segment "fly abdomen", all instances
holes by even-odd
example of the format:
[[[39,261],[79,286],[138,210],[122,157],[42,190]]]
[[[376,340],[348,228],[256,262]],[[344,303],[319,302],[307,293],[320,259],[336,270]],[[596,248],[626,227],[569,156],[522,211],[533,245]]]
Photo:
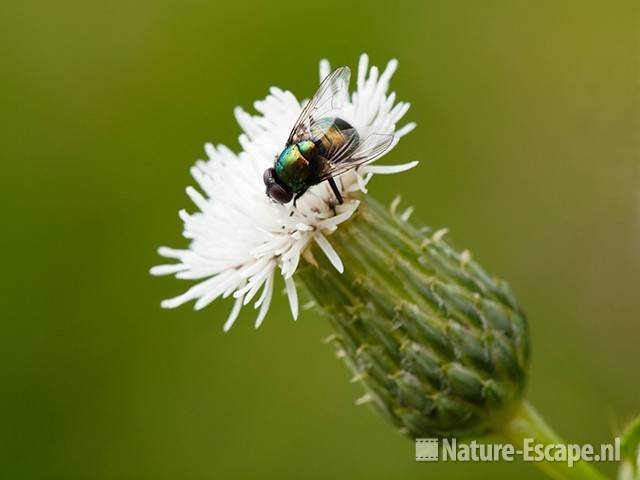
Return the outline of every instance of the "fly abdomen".
[[[346,154],[348,156],[349,151],[353,151],[358,143],[358,133],[349,123],[342,119],[337,117],[331,118],[327,117],[314,122],[311,128],[312,139],[318,150],[318,154],[330,161],[337,155],[341,157]]]

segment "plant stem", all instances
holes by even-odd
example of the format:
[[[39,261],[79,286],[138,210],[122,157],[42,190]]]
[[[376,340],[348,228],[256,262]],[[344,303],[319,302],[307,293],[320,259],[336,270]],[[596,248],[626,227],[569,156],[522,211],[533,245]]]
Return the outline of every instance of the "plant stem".
[[[566,444],[546,423],[539,413],[525,400],[501,433],[517,448],[522,448],[524,439],[529,438],[533,439],[535,444]],[[590,464],[582,460],[577,461],[571,468],[566,461],[551,462],[544,460],[534,464],[550,477],[559,480],[603,480],[607,479]]]

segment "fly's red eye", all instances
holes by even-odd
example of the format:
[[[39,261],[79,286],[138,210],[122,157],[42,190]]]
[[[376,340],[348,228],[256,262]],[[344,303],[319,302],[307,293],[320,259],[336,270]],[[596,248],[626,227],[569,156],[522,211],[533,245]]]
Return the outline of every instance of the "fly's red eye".
[[[284,204],[288,203],[292,198],[293,194],[282,187],[275,183],[271,183],[273,184],[267,186],[267,193],[269,197],[278,202]]]
[[[263,181],[264,183],[267,187],[271,184],[275,183],[274,176],[275,171],[274,168],[269,168],[264,171],[263,177]]]

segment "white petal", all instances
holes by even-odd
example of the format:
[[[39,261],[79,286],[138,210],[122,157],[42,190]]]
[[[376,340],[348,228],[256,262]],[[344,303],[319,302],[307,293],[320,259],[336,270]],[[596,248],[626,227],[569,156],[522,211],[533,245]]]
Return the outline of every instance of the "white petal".
[[[415,129],[416,125],[414,122],[412,122],[407,124],[395,132],[395,136],[399,138],[401,138]]]
[[[358,70],[357,89],[362,90],[364,86],[365,77],[367,72],[368,64],[368,54],[361,54],[359,61]]]
[[[317,233],[314,237],[314,239],[321,249],[338,272],[343,273],[344,269],[342,261],[337,253],[325,237],[321,233]]]
[[[272,297],[273,285],[273,273],[267,280],[262,297],[256,304],[257,307],[261,304],[260,310],[255,322],[255,328],[259,327],[263,321],[268,311]]]
[[[357,185],[359,190],[365,194],[369,192],[367,192],[366,183],[367,183],[364,178],[360,175],[358,175],[357,178]]]
[[[383,174],[391,174],[406,171],[415,167],[420,162],[416,161],[412,161],[404,164],[396,165],[368,165],[363,168],[364,173]]]
[[[239,296],[234,303],[232,310],[223,327],[223,331],[226,332],[232,327],[240,312],[243,302],[243,298]]]
[[[349,205],[343,205],[345,211],[333,217],[328,218],[318,222],[317,229],[323,229],[330,228],[343,222],[350,218],[358,207],[359,203],[358,201],[354,201]]]
[[[180,271],[187,270],[190,268],[189,265],[179,264],[171,264],[169,265],[161,265],[155,266],[150,269],[150,274],[157,276],[160,276],[179,272]]]
[[[291,312],[294,320],[297,320],[298,312],[298,298],[295,283],[292,277],[287,277],[289,278],[285,278],[285,282],[286,290],[289,301]]]
[[[173,249],[168,247],[161,247],[159,248],[158,249],[158,254],[164,257],[180,259],[184,253],[188,253],[188,250],[177,249]]]
[[[193,299],[198,297],[209,288],[214,288],[215,285],[219,280],[217,276],[195,285],[181,295],[161,302],[161,308],[175,308]]]
[[[320,82],[322,82],[329,74],[331,70],[329,61],[326,59],[324,59],[320,61],[320,69],[319,67],[320,73]]]

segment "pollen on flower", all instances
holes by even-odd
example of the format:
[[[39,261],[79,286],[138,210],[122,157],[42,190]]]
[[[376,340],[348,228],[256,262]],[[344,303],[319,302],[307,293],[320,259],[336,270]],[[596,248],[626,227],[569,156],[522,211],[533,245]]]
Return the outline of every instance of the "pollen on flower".
[[[238,140],[242,149],[238,154],[223,145],[205,144],[206,160],[198,160],[190,171],[199,188],[188,187],[185,191],[197,209],[192,214],[182,209],[178,215],[184,224],[183,236],[191,243],[184,249],[162,247],[157,251],[160,255],[176,262],[151,268],[152,275],[173,275],[177,278],[198,282],[182,294],[162,302],[163,308],[174,308],[193,300],[197,311],[219,298],[233,297],[235,301],[223,328],[229,330],[238,317],[242,307],[251,303],[259,311],[254,326],[260,326],[267,314],[272,298],[277,270],[283,278],[292,316],[296,320],[299,309],[294,275],[301,260],[315,263],[307,252],[310,245],[315,243],[336,269],[341,273],[346,268],[328,237],[359,208],[359,196],[366,193],[366,185],[374,174],[398,173],[414,167],[418,162],[389,166],[367,164],[336,177],[337,187],[345,202],[339,205],[326,181],[313,186],[296,203],[280,204],[267,197],[262,179],[264,170],[273,166],[274,159],[284,148],[291,131],[304,106],[291,92],[272,87],[267,97],[254,103],[256,114],[251,114],[238,107],[234,113],[242,132]],[[397,67],[397,61],[391,60],[381,74],[376,66],[369,67],[368,56],[362,55],[359,62],[355,88],[339,111],[339,116],[355,128],[361,136],[371,133],[394,135],[388,151],[396,145],[399,139],[416,126],[412,123],[396,127],[409,108],[409,103],[397,102],[395,92],[388,93],[390,79]],[[328,60],[321,60],[320,65],[320,79],[325,78],[331,70]],[[403,216],[411,215],[408,209]]]

